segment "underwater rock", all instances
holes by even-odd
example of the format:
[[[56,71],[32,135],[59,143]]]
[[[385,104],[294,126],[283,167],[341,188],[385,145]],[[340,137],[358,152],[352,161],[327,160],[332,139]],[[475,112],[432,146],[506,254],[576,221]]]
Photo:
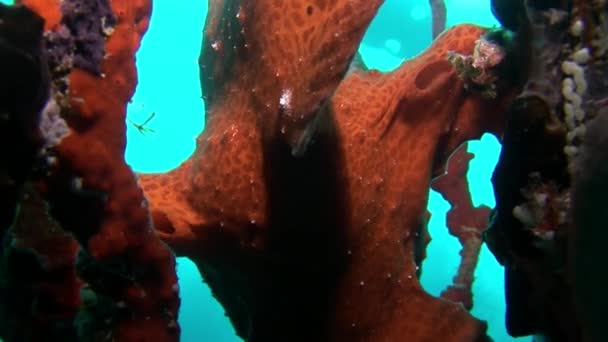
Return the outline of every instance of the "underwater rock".
[[[602,341],[608,334],[604,319],[607,315],[608,305],[602,295],[608,284],[608,274],[598,261],[604,258],[605,247],[608,242],[605,226],[606,202],[604,198],[606,187],[608,159],[606,154],[608,133],[607,127],[608,113],[606,104],[608,85],[608,66],[605,53],[598,43],[596,52],[602,52],[601,58],[585,67],[585,78],[588,85],[585,97],[585,112],[593,118],[586,122],[584,138],[580,147],[580,153],[572,162],[572,214],[571,237],[569,246],[570,260],[570,267],[574,297],[576,301],[577,311],[580,315],[585,337],[588,341]],[[601,33],[605,38],[608,33],[605,21],[601,27]]]
[[[14,8],[0,4],[0,54],[2,62],[0,66],[0,75],[3,80],[0,90],[0,157],[3,161],[0,165],[0,231],[4,232],[12,222],[20,186],[24,183],[28,173],[35,161],[35,155],[42,142],[37,130],[39,114],[47,99],[50,85],[48,72],[42,48],[42,38],[43,20],[34,13],[25,8]]]
[[[570,0],[491,0],[491,6],[492,12],[503,27],[512,31],[518,31],[528,23],[526,7],[528,7],[543,11],[554,8],[561,8],[569,11]]]
[[[587,341],[601,341],[608,335],[608,331],[604,320],[608,313],[608,304],[601,295],[608,286],[608,273],[597,263],[605,257],[605,245],[608,240],[606,228],[607,216],[607,206],[604,198],[608,190],[608,129],[608,112],[604,111],[588,123],[587,130],[580,154],[576,161],[572,191],[572,216],[571,245],[574,295],[576,300],[578,312],[581,316],[586,335]]]
[[[491,0],[491,6],[492,12],[497,19],[503,27],[512,31],[517,31],[519,27],[520,22],[524,20],[525,14],[524,0]]]
[[[0,332],[5,341],[38,341],[50,339],[60,339],[64,341],[79,341],[73,322],[81,304],[80,293],[83,282],[77,274],[75,265],[77,253],[80,247],[69,233],[65,232],[50,216],[48,205],[32,183],[27,183],[21,193],[18,212],[9,231],[9,241],[6,246],[0,264],[1,285],[0,290],[0,300],[2,304],[0,314],[1,321]]]
[[[504,135],[502,152],[493,177],[493,182],[497,203],[490,227],[485,235],[486,242],[501,264],[505,266],[505,289],[507,301],[507,330],[513,336],[537,335],[548,341],[601,341],[605,339],[603,324],[599,322],[605,318],[601,300],[606,274],[601,267],[591,267],[591,258],[601,253],[598,246],[607,243],[598,223],[602,210],[595,191],[603,188],[603,172],[604,154],[597,149],[604,144],[602,135],[606,84],[605,78],[606,52],[606,4],[602,2],[568,1],[528,1],[517,33],[529,41],[530,55],[528,82],[509,110],[507,128]]]
[[[34,228],[39,221],[32,211],[26,218],[24,208],[35,199],[23,200],[24,187],[37,161],[37,154],[43,143],[38,127],[41,111],[48,98],[50,83],[49,74],[43,49],[43,19],[25,7],[10,7],[0,3],[0,76],[3,81],[0,86],[0,230],[1,237],[0,280],[0,333],[7,341],[22,340],[39,340],[51,336],[53,331],[62,330],[59,316],[54,316],[55,322],[48,324],[53,314],[66,312],[60,303],[64,297],[67,303],[74,296],[54,297],[58,293],[66,294],[64,290],[55,291],[58,286],[70,286],[69,277],[61,277],[61,266],[54,268],[55,274],[40,269],[38,258],[27,250],[28,243],[17,239],[18,225],[25,219],[32,223],[29,228]],[[37,232],[31,235],[32,240],[49,242],[49,244],[36,246],[47,250],[52,249],[56,241],[62,250],[66,246],[61,239],[54,240],[39,238]],[[60,336],[65,336],[69,341],[69,335],[63,330]],[[55,279],[54,286],[46,280]],[[69,247],[64,252],[69,254]]]

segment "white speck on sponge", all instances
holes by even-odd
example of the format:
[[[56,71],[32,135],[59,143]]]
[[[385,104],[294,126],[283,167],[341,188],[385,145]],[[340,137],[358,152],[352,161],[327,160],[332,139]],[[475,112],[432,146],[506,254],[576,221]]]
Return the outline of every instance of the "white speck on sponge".
[[[291,89],[283,89],[281,93],[279,100],[279,104],[283,110],[286,115],[290,116],[292,113],[292,109],[291,107],[292,103],[292,99],[293,93]]]

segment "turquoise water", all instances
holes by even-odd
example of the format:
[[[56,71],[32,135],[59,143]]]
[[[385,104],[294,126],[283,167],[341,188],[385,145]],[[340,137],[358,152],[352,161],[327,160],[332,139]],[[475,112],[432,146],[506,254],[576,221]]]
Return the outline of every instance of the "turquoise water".
[[[171,1],[156,1],[150,27],[137,58],[140,82],[127,116],[135,122],[143,121],[154,111],[157,115],[147,126],[157,131],[154,135],[143,136],[129,124],[126,160],[137,172],[162,172],[174,168],[194,151],[195,137],[203,130],[204,107],[199,88],[197,61],[201,38],[201,29],[207,9],[206,1],[194,0],[183,0],[175,7]],[[369,67],[387,71],[396,68],[403,60],[415,56],[431,43],[431,21],[428,0],[388,0],[369,29],[359,51]],[[206,341],[226,342],[239,340],[224,315],[222,308],[212,297],[193,264],[187,258],[180,258],[178,268],[182,298],[180,321],[183,331],[182,342]],[[426,290],[437,296],[450,282],[458,265],[460,247],[456,238],[449,235],[445,223],[445,215],[450,205],[438,194],[431,191],[428,207],[433,214],[430,224],[431,242],[421,281]],[[489,332],[495,341],[529,341],[529,338],[515,339],[507,336],[504,325],[503,271],[484,245],[474,286],[474,315],[489,322]],[[470,143],[468,149],[477,156],[472,162],[468,176],[470,181],[474,204],[494,205],[490,176],[497,161],[500,146],[494,137],[487,135],[480,140]],[[465,22],[472,22],[487,26],[498,25],[490,11],[488,0],[448,1],[448,26]],[[188,20],[184,20],[183,13],[188,13]]]

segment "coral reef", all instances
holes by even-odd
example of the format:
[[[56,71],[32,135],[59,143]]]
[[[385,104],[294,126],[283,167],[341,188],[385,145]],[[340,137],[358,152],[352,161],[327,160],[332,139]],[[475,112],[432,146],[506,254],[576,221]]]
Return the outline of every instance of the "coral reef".
[[[5,52],[13,58],[4,66],[7,78],[25,89],[16,89],[18,97],[4,99],[8,124],[16,141],[24,141],[17,150],[8,152],[7,162],[17,153],[21,156],[11,166],[21,169],[3,171],[3,176],[12,187],[7,208],[13,208],[2,219],[5,238],[2,262],[2,335],[8,341],[29,340],[95,341],[102,340],[135,341],[177,341],[179,336],[176,320],[179,301],[174,257],[171,251],[155,234],[144,197],[136,182],[136,178],[124,161],[126,105],[133,93],[136,82],[134,54],[147,27],[151,5],[149,1],[53,1],[23,0],[14,7],[3,6],[2,26]],[[17,15],[31,23],[31,28],[23,30],[20,23],[3,24]]]
[[[151,7],[150,0],[22,0],[14,7],[0,6],[0,52],[4,57],[0,70],[7,81],[1,93],[0,148],[0,231],[4,236],[0,264],[0,336],[7,341],[101,341],[178,341],[180,332],[176,322],[179,303],[174,254],[193,259],[241,337],[249,341],[488,341],[485,323],[470,315],[473,273],[483,237],[506,270],[507,328],[513,336],[536,334],[553,341],[601,341],[604,335],[601,318],[606,307],[601,297],[606,274],[593,268],[603,251],[603,206],[600,199],[605,189],[606,30],[604,1],[492,0],[493,11],[509,32],[462,24],[443,32],[427,50],[389,74],[367,69],[355,58],[360,40],[383,0],[210,1],[200,61],[201,84],[207,108],[206,127],[191,158],[170,173],[135,176],[124,162],[125,108],[137,84],[134,55],[147,28]],[[428,240],[426,202],[429,186],[441,191],[452,205],[447,225],[463,246],[461,264],[453,283],[437,298],[426,293],[417,281]],[[461,144],[486,132],[499,136],[504,147],[493,179],[497,200],[489,229],[482,234],[490,209],[473,207],[464,177],[470,157]]]

